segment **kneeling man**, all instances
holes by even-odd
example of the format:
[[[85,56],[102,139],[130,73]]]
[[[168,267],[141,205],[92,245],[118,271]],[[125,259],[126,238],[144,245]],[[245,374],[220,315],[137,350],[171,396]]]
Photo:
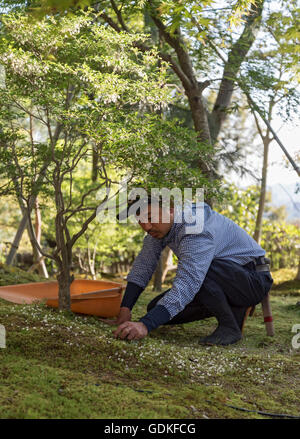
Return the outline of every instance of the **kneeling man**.
[[[147,234],[144,239],[143,246],[135,260],[127,278],[127,285],[118,318],[106,323],[119,325],[114,333],[116,337],[132,340],[144,338],[148,333],[161,325],[186,323],[215,316],[219,325],[212,334],[200,340],[201,343],[211,345],[227,345],[235,343],[241,339],[243,323],[246,317],[248,308],[261,302],[268,293],[273,282],[264,250],[241,228],[231,220],[211,209],[206,203],[190,204],[190,211],[193,217],[197,218],[198,209],[202,209],[203,223],[200,233],[193,232],[193,226],[182,210],[181,222],[176,215],[174,207],[169,207],[166,213],[160,199],[158,203],[149,196],[138,210],[139,224]],[[177,271],[171,288],[158,296],[149,303],[146,314],[137,322],[131,322],[131,311],[138,298],[149,282],[155,270],[162,250],[167,246],[174,252],[178,259]],[[126,210],[126,214],[130,213],[133,202]],[[168,221],[164,221],[165,212],[169,217]],[[156,221],[151,219],[156,216]]]

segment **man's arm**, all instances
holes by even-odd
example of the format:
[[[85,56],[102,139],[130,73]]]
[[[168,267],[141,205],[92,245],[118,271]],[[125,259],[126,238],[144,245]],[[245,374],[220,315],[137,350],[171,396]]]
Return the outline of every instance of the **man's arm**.
[[[119,315],[116,319],[100,319],[104,322],[110,325],[119,325],[131,321],[131,311],[138,298],[147,285],[153,274],[157,265],[161,252],[164,247],[160,241],[148,235],[144,238],[143,247],[135,260],[131,270],[127,278],[128,282],[125,291],[121,304]]]
[[[144,288],[132,282],[128,281],[124,294],[121,304],[121,308],[124,307],[129,308],[131,311],[138,298],[144,289]]]
[[[207,272],[214,256],[215,250],[214,241],[212,235],[206,231],[198,235],[194,234],[184,235],[180,243],[178,258],[178,266],[176,275],[172,287],[155,306],[143,317],[139,320],[147,327],[148,332],[167,322],[184,309],[187,304],[191,302],[201,287]]]
[[[127,278],[128,282],[126,288],[121,304],[119,315],[115,320],[101,320],[110,325],[118,325],[117,329],[114,333],[115,337],[126,338],[131,340],[145,337],[148,333],[146,326],[140,322],[131,322],[131,311],[141,293],[145,288],[150,280],[156,268],[161,252],[164,247],[161,241],[151,237],[149,234],[144,239],[144,240],[142,249],[135,260],[131,270]]]
[[[161,241],[148,235],[144,239],[143,246],[140,252],[136,258],[130,271],[127,277],[127,285],[121,305],[121,307],[126,307],[131,310],[142,292],[148,284],[155,270],[162,251],[164,247]]]

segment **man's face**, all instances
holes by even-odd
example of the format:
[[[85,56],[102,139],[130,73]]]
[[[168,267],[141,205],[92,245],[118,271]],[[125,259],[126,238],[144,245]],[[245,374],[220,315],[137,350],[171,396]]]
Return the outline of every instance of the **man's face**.
[[[159,239],[163,238],[170,230],[172,226],[174,219],[174,209],[170,207],[169,212],[169,218],[164,218],[168,213],[166,210],[154,205],[148,205],[148,209],[144,209],[141,213],[140,217],[138,221],[139,225],[149,234],[153,237]],[[152,214],[152,219],[150,218]]]

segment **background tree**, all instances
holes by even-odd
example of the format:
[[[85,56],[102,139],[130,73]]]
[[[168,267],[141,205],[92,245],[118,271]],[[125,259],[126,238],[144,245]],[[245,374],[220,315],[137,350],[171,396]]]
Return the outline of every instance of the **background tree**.
[[[214,144],[214,168],[205,164],[207,156],[196,159],[192,164],[200,167],[211,179],[217,169],[223,168],[230,155],[224,137],[227,122],[234,109],[240,107],[243,100],[237,88],[253,93],[257,103],[261,100],[254,86],[254,63],[260,63],[263,74],[256,85],[261,84],[260,91],[266,98],[273,90],[272,74],[267,69],[270,58],[262,56],[269,50],[265,46],[267,31],[273,33],[274,44],[270,52],[275,56],[289,50],[291,57],[285,68],[290,69],[296,74],[295,62],[297,49],[297,10],[295,2],[278,1],[278,6],[270,2],[238,1],[233,5],[221,5],[215,1],[202,1],[164,2],[159,0],[138,2],[98,1],[92,7],[100,12],[99,21],[112,28],[117,32],[131,35],[146,32],[152,37],[133,43],[141,51],[145,51],[152,47],[156,48],[161,62],[168,61],[170,67],[167,83],[175,97],[171,105],[155,110],[168,118],[177,115],[188,126],[193,126],[199,139],[203,138],[208,143],[208,136],[205,137],[205,129],[197,131],[196,120],[200,121],[199,114],[202,118],[202,122],[207,119],[210,142]],[[41,2],[24,2],[26,7],[35,12],[57,14],[78,6],[77,2],[46,0]],[[234,145],[237,154],[231,154],[232,166],[245,170],[241,149]],[[189,92],[197,90],[200,86],[200,103],[192,105],[189,98]],[[93,148],[94,161],[92,166],[94,178],[98,160],[97,149]],[[232,159],[238,156],[242,159],[235,163]],[[247,126],[241,124],[241,130],[245,131]],[[265,115],[265,108],[260,105],[260,109]],[[5,3],[12,5],[12,0]],[[88,1],[80,6],[88,5]]]
[[[247,59],[248,67],[243,80],[247,83],[247,87],[255,101],[260,103],[260,108],[269,124],[272,125],[273,118],[276,113],[280,115],[284,122],[293,119],[297,111],[300,101],[299,97],[297,76],[291,67],[294,54],[294,49],[291,45],[285,47],[285,53],[283,53],[280,47],[280,40],[282,36],[287,30],[286,16],[291,12],[285,10],[280,13],[271,13],[267,20],[264,32],[266,39],[270,40],[269,44],[265,46],[260,43]],[[260,244],[262,223],[267,185],[267,176],[269,149],[270,144],[274,139],[268,125],[265,130],[254,110],[253,114],[257,130],[263,145],[263,162],[260,195],[258,212],[254,237]],[[251,102],[248,101],[250,109],[252,107]]]
[[[228,51],[228,61],[224,63],[221,84],[214,104],[210,110],[202,93],[214,81],[207,80],[210,74],[214,75],[212,67],[205,63],[204,59],[212,60],[215,65],[215,48],[211,40],[216,41],[216,34],[220,34],[221,26],[216,24],[222,19],[223,27],[230,16],[233,20],[235,13],[240,14],[239,5],[229,11],[232,15],[223,16],[216,8],[211,16],[209,9],[213,2],[209,1],[197,2],[192,1],[176,2],[150,1],[142,2],[140,7],[138,2],[133,2],[128,7],[125,3],[112,0],[97,2],[96,6],[97,10],[102,11],[101,19],[118,32],[135,32],[140,29],[132,23],[131,16],[135,14],[140,14],[143,28],[151,34],[151,44],[158,48],[159,54],[162,60],[168,61],[172,70],[176,89],[177,105],[171,109],[171,114],[179,111],[181,117],[184,110],[188,113],[185,122],[191,118],[198,140],[214,145],[226,118],[231,101],[234,79],[245,56],[253,43],[259,24],[263,2],[258,2],[259,6],[248,3],[249,10],[243,9],[248,14],[244,29],[237,41],[229,43]],[[170,257],[170,250],[159,261],[154,280],[154,288],[161,291],[162,277],[166,267],[166,262]],[[215,167],[209,166],[203,157],[198,157],[192,165],[198,167],[213,181],[217,175]],[[143,50],[147,49],[147,45],[139,46]],[[203,81],[198,80],[202,75]]]
[[[231,101],[234,79],[243,61],[255,38],[259,25],[262,10],[263,2],[258,0],[257,5],[251,4],[246,17],[244,28],[238,39],[230,44],[228,48],[228,60],[223,67],[223,75],[214,106],[209,115],[203,99],[203,91],[212,83],[207,78],[212,70],[203,69],[203,58],[207,55],[212,58],[211,40],[217,41],[221,39],[225,29],[215,24],[222,21],[223,27],[233,10],[226,14],[215,8],[212,15],[210,9],[212,2],[201,2],[185,1],[180,3],[155,1],[149,0],[143,4],[157,29],[163,42],[163,47],[159,52],[162,59],[169,61],[170,65],[178,79],[187,99],[198,138],[209,143],[215,143],[226,115],[226,110],[229,106]],[[128,18],[132,9],[115,1],[111,2],[99,2],[99,9],[103,10],[101,18],[118,31],[131,31],[128,22]],[[199,62],[195,61],[197,49],[200,53]],[[206,41],[207,49],[201,51]],[[199,81],[199,76],[205,76],[203,80]],[[137,10],[138,3],[134,6]],[[200,157],[198,163],[202,163]]]
[[[169,100],[169,90],[165,85],[166,64],[162,63],[157,69],[157,55],[155,51],[140,51],[136,46],[136,41],[143,43],[143,38],[135,35],[121,34],[98,25],[88,12],[77,15],[56,18],[50,17],[34,23],[25,15],[6,16],[3,20],[0,61],[5,68],[6,76],[5,87],[1,88],[0,109],[1,173],[4,193],[15,193],[27,218],[32,239],[40,254],[55,261],[58,268],[59,298],[60,308],[68,309],[70,305],[69,287],[74,277],[69,273],[72,262],[72,249],[96,216],[97,206],[109,197],[98,200],[94,196],[100,188],[110,189],[114,183],[110,171],[132,183],[139,183],[150,187],[167,181],[171,187],[175,184],[182,186],[190,185],[211,187],[204,176],[189,165],[198,156],[200,145],[193,132],[180,126],[179,122],[165,120],[155,113],[157,106],[162,105]],[[54,200],[56,211],[55,218],[56,248],[50,253],[44,251],[36,238],[31,217],[32,204],[38,193]],[[32,142],[23,124],[30,119],[46,128],[46,137],[36,137]],[[80,176],[80,170],[91,166],[94,147],[98,149],[97,179],[92,179],[90,173]],[[84,221],[71,234],[69,224],[78,213]],[[202,146],[203,155],[208,153]]]
[[[152,0],[127,2],[112,0],[92,2],[93,8],[100,12],[101,20],[118,32],[135,33],[150,31],[153,40],[137,45],[140,50],[147,50],[155,45],[159,50],[159,55],[161,59],[168,62],[181,89],[186,99],[199,140],[210,144],[215,143],[226,116],[226,111],[231,101],[234,82],[245,57],[254,42],[260,24],[264,0],[238,0],[234,5],[220,7],[216,1],[208,0],[199,1],[186,0],[181,2]],[[43,0],[31,3],[31,10],[38,14],[52,14],[78,7],[83,7],[91,3],[66,0],[58,2],[57,0]],[[203,98],[203,91],[215,80],[221,81],[215,103],[212,109],[208,109]],[[221,78],[214,77],[216,71],[215,67],[218,51],[218,44],[227,55],[227,60],[218,68],[218,72],[223,71]],[[213,179],[214,173],[200,156],[199,156],[195,165],[199,166]],[[242,24],[237,38],[228,31],[228,25]],[[215,62],[210,65],[211,60]]]

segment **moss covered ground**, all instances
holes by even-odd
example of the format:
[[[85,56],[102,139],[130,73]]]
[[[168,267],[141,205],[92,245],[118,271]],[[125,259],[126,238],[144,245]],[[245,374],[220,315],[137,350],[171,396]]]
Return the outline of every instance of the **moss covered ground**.
[[[114,339],[111,328],[95,317],[78,315],[49,308],[42,304],[34,305],[16,305],[0,299],[0,323],[6,327],[6,349],[0,349],[0,418],[108,418],[112,419],[165,418],[267,418],[271,416],[259,412],[300,416],[300,349],[292,348],[292,326],[300,323],[300,283],[292,280],[295,275],[294,270],[281,270],[273,273],[275,283],[272,292],[272,305],[275,322],[276,336],[266,337],[260,306],[256,310],[255,315],[247,320],[243,339],[235,345],[226,347],[206,347],[198,344],[199,338],[211,332],[215,326],[215,319],[174,326],[160,327],[143,340],[128,342]],[[0,266],[1,283],[20,283],[38,280],[37,276],[25,274],[18,270]],[[140,298],[134,310],[134,320],[144,315],[148,301],[155,295],[149,287]]]

